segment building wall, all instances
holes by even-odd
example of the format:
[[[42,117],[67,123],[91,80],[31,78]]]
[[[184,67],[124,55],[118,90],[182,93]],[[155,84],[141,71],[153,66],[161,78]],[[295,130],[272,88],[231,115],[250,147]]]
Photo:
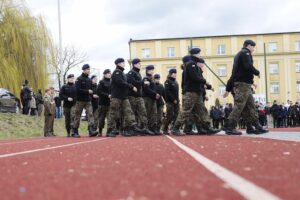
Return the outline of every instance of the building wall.
[[[251,39],[257,42],[256,50],[253,56],[254,60],[254,66],[260,70],[261,78],[255,78],[255,84],[257,84],[256,94],[266,94],[266,81],[268,92],[268,101],[278,100],[279,102],[284,103],[288,100],[296,101],[300,101],[300,92],[297,91],[297,81],[300,81],[300,73],[296,73],[296,62],[300,63],[300,50],[296,51],[295,43],[300,40],[300,32],[294,32],[292,33],[258,34],[252,35],[245,35],[201,37],[192,39],[188,38],[148,40],[134,40],[130,42],[131,55],[131,59],[137,57],[141,58],[143,62],[143,68],[150,64],[154,64],[156,68],[156,73],[160,73],[164,83],[168,73],[168,69],[172,67],[176,68],[179,72],[177,76],[178,82],[181,83],[181,58],[188,54],[188,50],[191,45],[202,49],[201,53],[206,62],[216,74],[219,66],[226,66],[226,75],[219,77],[226,83],[231,74],[234,55],[241,49],[243,42],[247,39]],[[223,105],[233,101],[232,97],[223,99],[219,91],[223,84],[206,68],[204,75],[208,82],[212,84],[215,90],[214,92],[209,91],[207,95],[209,98],[208,106],[212,106],[215,102],[217,97]],[[278,64],[278,74],[270,74],[270,64]],[[279,93],[271,93],[271,83],[279,83]],[[142,57],[142,49],[150,48],[150,55],[147,59]],[[218,54],[218,45],[225,45],[225,53],[221,55]],[[276,43],[277,48],[276,52],[271,52],[269,48],[270,43]],[[175,48],[175,55],[172,57],[168,57],[168,48]],[[264,49],[264,43],[266,46],[266,53],[267,65],[265,74]],[[142,70],[143,76],[144,71]]]

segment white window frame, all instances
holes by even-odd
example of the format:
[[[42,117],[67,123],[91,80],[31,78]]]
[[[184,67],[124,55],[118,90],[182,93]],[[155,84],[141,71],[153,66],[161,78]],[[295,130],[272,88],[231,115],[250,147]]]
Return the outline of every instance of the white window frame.
[[[280,87],[278,82],[274,83],[276,82],[270,84],[270,93],[273,94],[279,94],[280,90]]]
[[[218,65],[217,68],[217,72],[218,76],[222,77],[226,77],[227,75],[227,66],[225,65]]]
[[[222,96],[223,96],[226,91],[226,86],[222,85],[220,85],[219,88],[219,95]]]
[[[269,66],[270,74],[278,74],[279,72],[279,64],[277,63],[270,63]]]
[[[300,62],[296,62],[295,65],[295,67],[296,73],[300,73]]]
[[[175,57],[175,47],[168,47],[167,50],[167,56],[170,57]]]
[[[277,42],[270,42],[269,45],[269,52],[274,53],[278,51],[278,46]]]
[[[300,81],[297,81],[296,83],[296,87],[297,93],[300,93]]]
[[[225,55],[226,53],[226,45],[222,44],[223,45],[218,45],[217,50],[217,54],[220,55]]]
[[[150,48],[143,48],[142,51],[142,58],[150,58],[151,54],[150,51],[151,53]]]
[[[300,51],[300,41],[296,41],[295,44],[295,51]]]

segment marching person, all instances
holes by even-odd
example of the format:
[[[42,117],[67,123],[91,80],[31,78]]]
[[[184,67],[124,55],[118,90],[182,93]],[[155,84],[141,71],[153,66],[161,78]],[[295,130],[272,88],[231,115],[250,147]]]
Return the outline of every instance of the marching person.
[[[99,97],[99,104],[98,108],[99,112],[99,124],[98,122],[99,130],[99,135],[97,136],[101,137],[102,136],[102,132],[105,125],[105,120],[108,116],[110,104],[111,96],[110,88],[111,86],[111,72],[109,69],[105,69],[103,73],[103,79],[99,82],[97,90],[97,94]]]
[[[127,78],[124,72],[125,65],[125,61],[122,57],[115,60],[116,68],[112,74],[111,89],[111,99],[109,115],[108,120],[108,132],[107,137],[115,137],[119,131],[116,128],[116,121],[120,119],[121,115],[123,117],[123,121],[122,125],[123,129],[123,136],[132,136],[139,132],[141,134],[142,130],[138,128],[135,119],[130,103],[128,99],[128,94],[129,90],[133,90],[134,92],[138,92],[137,88],[127,82]]]
[[[88,117],[88,123],[89,123],[88,127],[89,135],[90,137],[94,137],[98,135],[98,133],[95,128],[95,124],[94,119],[90,95],[93,95],[92,85],[92,81],[89,77],[90,71],[90,67],[88,64],[84,64],[82,68],[83,73],[77,79],[75,84],[77,93],[77,98],[75,112],[74,124],[73,137],[80,137],[78,130],[80,123],[82,112],[84,108],[86,110],[86,114]]]
[[[98,85],[97,84],[98,80],[96,75],[92,75],[91,78],[92,82],[92,86],[93,94],[91,96],[91,100],[93,113],[94,119],[94,127],[96,131],[98,129],[99,113],[98,107],[99,101],[99,97],[97,93],[97,89]]]
[[[253,96],[252,87],[254,80],[254,75],[259,77],[260,73],[253,65],[253,61],[252,54],[254,51],[256,45],[254,41],[250,40],[246,40],[243,45],[242,50],[235,56],[234,61],[232,73],[227,85],[226,92],[224,95],[225,99],[231,90],[234,89],[234,106],[232,111],[229,116],[226,124],[224,129],[226,134],[231,135],[239,135],[243,134],[235,129],[235,125],[239,120],[243,112],[244,113],[248,113],[243,115],[243,119],[246,121],[247,127],[253,125],[255,128],[255,130],[250,127],[249,133],[253,132],[255,134],[265,133],[269,131],[264,129],[259,123],[258,116],[255,105]]]
[[[164,108],[165,102],[164,103],[165,90],[164,86],[160,83],[160,76],[159,74],[155,74],[154,77],[155,88],[156,92],[160,95],[160,97],[157,101],[157,122],[156,131],[159,133],[162,126],[163,116],[164,112]]]
[[[141,60],[137,58],[132,60],[132,69],[128,72],[127,76],[127,80],[129,84],[131,84],[135,87],[137,88],[137,92],[133,91],[134,90],[129,90],[129,101],[131,105],[132,110],[135,116],[136,121],[140,124],[140,128],[144,131],[143,132],[142,134],[149,135],[154,135],[154,133],[148,129],[148,122],[146,110],[144,100],[142,97],[142,90],[143,82],[142,77],[140,73],[141,65]],[[145,84],[150,84],[150,82],[145,82]]]
[[[61,87],[60,91],[59,96],[63,101],[63,113],[65,117],[65,126],[67,133],[67,137],[70,137],[73,131],[73,127],[75,114],[76,94],[77,93],[76,91],[74,74],[69,74],[67,77],[67,83]],[[73,135],[76,137],[78,137],[78,135]]]

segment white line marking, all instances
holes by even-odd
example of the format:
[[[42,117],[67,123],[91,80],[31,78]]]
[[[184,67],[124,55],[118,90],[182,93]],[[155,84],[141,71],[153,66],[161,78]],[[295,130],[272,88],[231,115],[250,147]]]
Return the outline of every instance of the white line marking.
[[[40,149],[31,150],[25,151],[14,153],[0,155],[0,158],[14,157],[15,156],[27,154],[38,152],[50,150],[56,149],[60,148],[73,146],[83,144],[95,142],[108,139],[109,138],[102,138],[100,139],[92,140],[88,141],[80,142],[69,144],[57,146],[44,148]]]
[[[165,136],[167,137],[176,145],[192,157],[207,169],[230,186],[230,187],[244,197],[249,200],[255,200],[259,199],[268,200],[279,200],[280,198],[260,187],[240,176],[225,168],[211,160],[210,160],[194,150],[185,145],[181,143],[175,139],[169,136]]]
[[[59,138],[54,138],[49,140],[49,137],[48,139],[46,138],[44,139],[38,139],[32,140],[20,141],[10,142],[4,143],[0,143],[0,146],[4,145],[19,144],[32,142],[41,141],[47,141],[45,140],[52,141],[57,141],[54,139],[58,139]]]

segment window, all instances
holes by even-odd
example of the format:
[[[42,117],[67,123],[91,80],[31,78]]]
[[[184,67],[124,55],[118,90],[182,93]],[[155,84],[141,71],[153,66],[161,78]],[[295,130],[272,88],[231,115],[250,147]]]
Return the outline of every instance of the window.
[[[168,57],[175,57],[175,48],[174,47],[170,47],[167,49],[168,53]]]
[[[300,90],[300,81],[297,81],[297,91],[299,94]]]
[[[225,65],[220,65],[219,67],[218,65],[217,72],[218,76],[223,77],[227,76],[227,72],[226,67]]]
[[[296,72],[299,73],[300,73],[300,62],[296,62]]]
[[[150,49],[149,48],[146,48],[142,49],[142,58],[150,58]]]
[[[225,55],[226,51],[226,46],[224,45],[218,45],[218,48],[217,51],[218,49],[217,54],[220,55]]]
[[[279,69],[277,68],[279,68],[277,63],[274,63],[270,64],[270,74],[278,74]]]
[[[271,83],[271,88],[270,92],[274,94],[279,93],[279,83]]]
[[[277,52],[277,43],[273,42],[271,43],[269,43],[269,52]]]
[[[295,44],[295,51],[300,51],[300,41],[296,41]]]
[[[224,85],[220,85],[219,88],[219,95],[222,96],[223,96],[226,91],[226,87]]]

